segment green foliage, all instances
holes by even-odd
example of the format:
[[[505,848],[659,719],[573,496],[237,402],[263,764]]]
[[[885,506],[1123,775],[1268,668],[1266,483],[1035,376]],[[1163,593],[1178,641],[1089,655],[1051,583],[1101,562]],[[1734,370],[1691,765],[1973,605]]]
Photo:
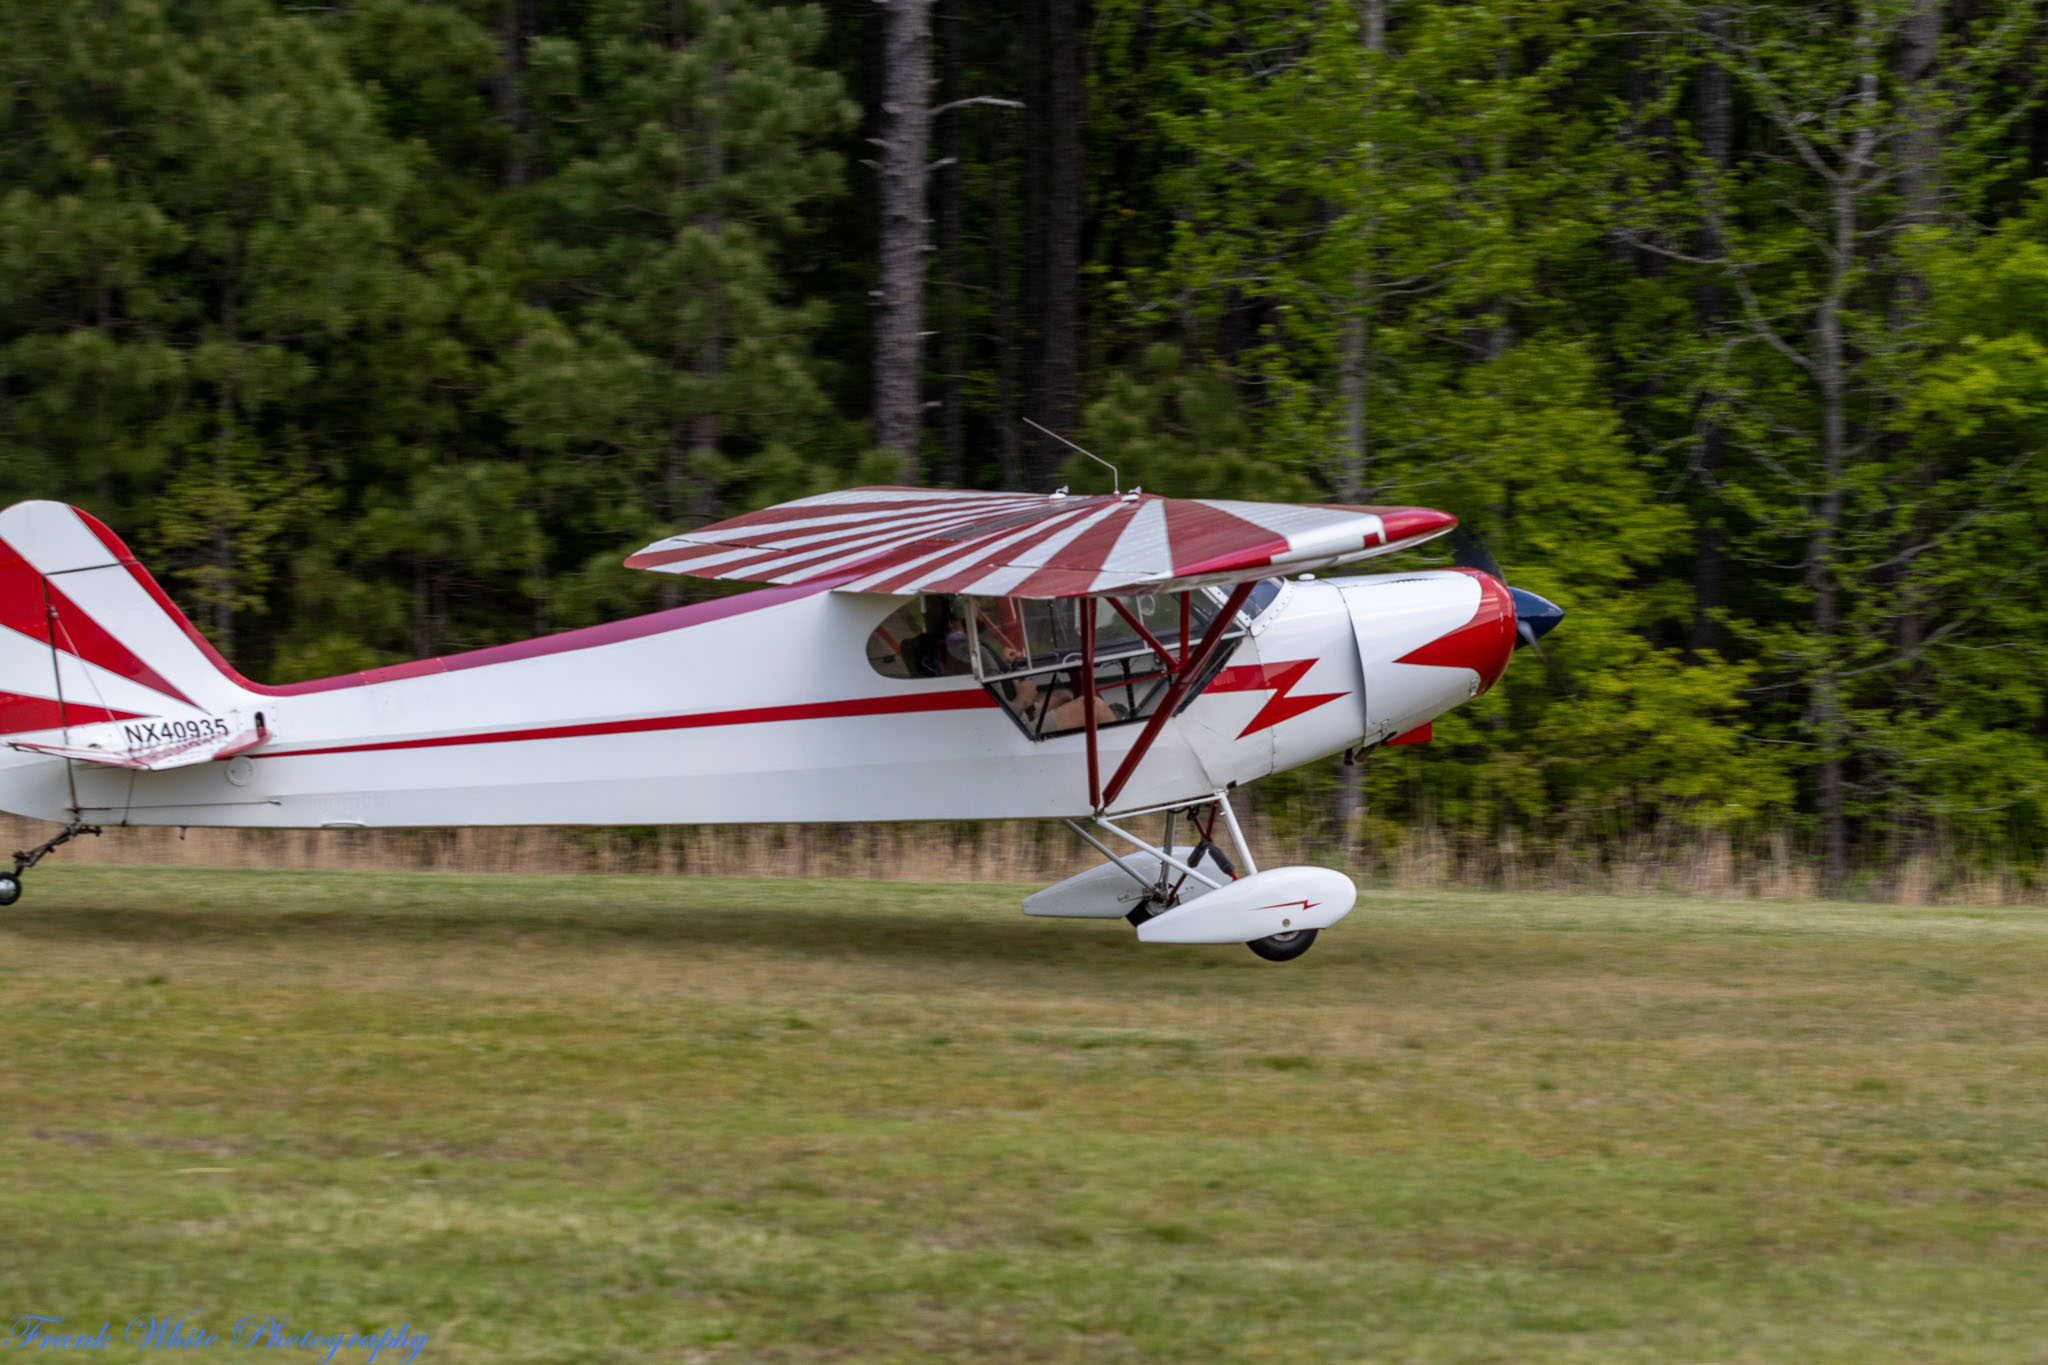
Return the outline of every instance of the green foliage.
[[[841,475],[849,436],[830,411],[808,341],[823,317],[823,302],[791,298],[784,254],[802,244],[813,207],[838,189],[839,158],[821,143],[854,117],[837,78],[808,64],[823,32],[816,9],[616,2],[596,7],[582,35],[539,38],[530,49],[531,79],[544,123],[539,146],[556,171],[526,196],[535,285],[550,311],[535,316],[508,369],[504,389],[515,438],[571,474],[547,490],[549,498],[604,508],[603,533],[617,540],[653,537],[713,518],[726,509],[817,490]]]
[[[1261,455],[1252,448],[1257,439],[1233,374],[1216,362],[1197,369],[1184,365],[1180,350],[1162,342],[1149,348],[1139,364],[1109,376],[1102,397],[1085,414],[1083,445],[1115,466],[1126,489],[1144,487],[1174,496],[1247,498],[1274,501],[1314,499],[1319,486],[1313,475]],[[1077,492],[1109,491],[1109,473],[1083,456],[1068,460],[1063,471]]]
[[[1682,822],[1824,840],[1832,825],[1873,865],[1941,842],[2030,870],[2048,853],[2048,459],[2048,207],[2044,0],[1736,7],[1695,0],[1249,1],[1222,10],[1100,0],[1086,29],[1090,78],[1081,440],[1135,485],[1171,495],[1438,505],[1481,534],[1512,580],[1564,605],[1568,624],[1423,746],[1280,782],[1303,810],[1368,797],[1348,836],[1428,817],[1469,836],[1604,847]],[[198,622],[254,676],[305,678],[589,623],[713,589],[618,568],[637,544],[706,518],[891,474],[864,445],[875,182],[863,167],[879,81],[865,11],[747,0],[355,0],[347,5],[0,2],[0,499],[55,496],[90,506],[148,554]],[[1044,15],[940,12],[935,105],[993,95],[1027,105],[943,113],[925,391],[949,406],[934,481],[1021,484],[1046,473],[1017,435],[1047,393]],[[1106,487],[1107,471],[1076,456],[1058,474],[1077,491]]]

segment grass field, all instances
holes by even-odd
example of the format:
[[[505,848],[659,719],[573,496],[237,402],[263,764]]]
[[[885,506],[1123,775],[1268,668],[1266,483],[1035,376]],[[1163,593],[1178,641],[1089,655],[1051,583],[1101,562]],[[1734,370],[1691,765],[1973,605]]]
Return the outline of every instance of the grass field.
[[[2048,1361],[2048,912],[1485,895],[1374,895],[1300,962],[1265,965],[1240,948],[1139,948],[1123,925],[1027,921],[1011,887],[115,870],[51,865],[0,923],[0,1316],[35,1312],[86,1325],[198,1309],[216,1330],[245,1315],[288,1315],[293,1331],[423,1330],[422,1361],[1455,1361]]]

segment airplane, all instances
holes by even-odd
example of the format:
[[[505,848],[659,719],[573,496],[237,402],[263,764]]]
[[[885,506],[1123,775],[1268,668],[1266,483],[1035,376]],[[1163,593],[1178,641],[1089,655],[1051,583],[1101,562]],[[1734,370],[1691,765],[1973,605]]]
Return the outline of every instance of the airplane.
[[[1435,509],[1174,499],[1138,491],[1070,496],[866,486],[794,500],[671,536],[628,557],[629,568],[766,586],[609,624],[319,680],[267,687],[244,678],[201,635],[115,534],[88,512],[53,501],[18,502],[0,517],[0,808],[64,827],[0,875],[0,906],[19,899],[23,874],[64,842],[107,826],[357,828],[1027,819],[1064,821],[1107,861],[1024,899],[1029,915],[1128,920],[1144,943],[1245,943],[1269,961],[1296,958],[1354,906],[1355,885],[1336,869],[1257,866],[1229,799],[1239,785],[1333,755],[1427,739],[1433,718],[1491,688],[1511,658],[1562,619],[1558,607],[1473,566],[1319,579],[1319,573],[1412,548],[1454,530],[1456,518]],[[1149,815],[1165,820],[1157,843],[1132,826]]]

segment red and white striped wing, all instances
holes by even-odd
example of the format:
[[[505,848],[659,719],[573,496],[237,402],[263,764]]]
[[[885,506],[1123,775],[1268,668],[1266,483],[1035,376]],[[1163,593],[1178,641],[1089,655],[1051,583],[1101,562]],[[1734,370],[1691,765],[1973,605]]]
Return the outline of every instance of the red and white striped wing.
[[[627,566],[698,577],[791,585],[830,577],[839,591],[908,594],[931,592],[1047,598],[1224,583],[1338,565],[1415,545],[1453,529],[1456,519],[1426,508],[1305,505],[1171,499],[1152,495],[1088,496],[1002,494],[873,486],[800,499],[706,526],[650,545],[627,560]]]

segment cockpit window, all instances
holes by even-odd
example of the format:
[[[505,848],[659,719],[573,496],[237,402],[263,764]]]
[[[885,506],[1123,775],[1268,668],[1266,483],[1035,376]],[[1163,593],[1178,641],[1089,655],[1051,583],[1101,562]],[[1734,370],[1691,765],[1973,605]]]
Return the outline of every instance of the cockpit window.
[[[1082,639],[1080,599],[977,598],[975,620],[982,645],[1005,663],[996,674],[1079,662]],[[1096,598],[1095,656],[1098,661],[1151,652],[1145,634],[1159,642],[1178,641],[1182,636],[1181,598],[1162,593]],[[1190,593],[1188,628],[1191,640],[1200,638],[1221,604],[1202,593]]]
[[[973,674],[974,668],[969,653],[965,598],[947,595],[927,595],[909,599],[888,616],[868,638],[867,659],[877,672],[892,678],[918,678]]]
[[[1093,698],[1087,698],[1082,666],[1082,601],[978,597],[931,594],[904,602],[871,634],[867,647],[868,662],[880,673],[898,679],[976,675],[1031,738],[1044,738],[1085,728],[1091,704],[1098,727],[1145,719],[1156,710],[1221,606],[1223,595],[1198,590],[1182,596],[1156,592],[1094,599]],[[1236,623],[1199,681],[1219,670],[1243,629]]]

